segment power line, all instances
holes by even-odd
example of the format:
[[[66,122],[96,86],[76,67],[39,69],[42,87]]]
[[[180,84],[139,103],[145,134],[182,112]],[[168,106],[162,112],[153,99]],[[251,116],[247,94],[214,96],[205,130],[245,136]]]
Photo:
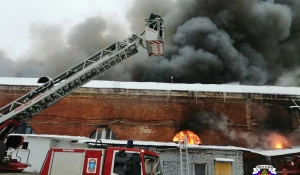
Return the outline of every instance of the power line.
[[[36,117],[36,120],[38,116],[45,117],[61,118],[74,120],[87,120],[87,121],[91,120],[95,120],[99,121],[104,120],[124,120],[139,121],[156,122],[168,121],[172,121],[175,119],[167,119],[149,120],[144,118],[152,118],[152,116],[148,117],[150,116],[143,116],[143,119],[145,120],[139,119],[134,119],[134,117],[108,117],[102,118],[104,117],[98,118],[91,118],[75,117],[66,116],[54,115],[36,115],[35,119]]]
[[[141,126],[139,125],[148,126],[157,126],[178,124],[177,122],[172,122],[174,121],[162,123],[141,123],[127,122],[119,120],[113,120],[115,121],[100,123],[81,123],[63,122],[26,122],[29,124],[47,124],[64,125],[76,125],[93,126],[105,125],[114,124],[122,124],[134,126]]]

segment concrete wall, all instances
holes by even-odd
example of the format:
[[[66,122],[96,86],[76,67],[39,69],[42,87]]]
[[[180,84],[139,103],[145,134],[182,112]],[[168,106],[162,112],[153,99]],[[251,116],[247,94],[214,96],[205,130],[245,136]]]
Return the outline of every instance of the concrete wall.
[[[35,134],[51,134],[85,136],[89,136],[92,131],[99,127],[109,127],[115,134],[118,139],[127,140],[129,139],[151,141],[162,141],[166,142],[171,141],[176,133],[183,129],[191,129],[186,123],[190,114],[205,111],[215,111],[217,116],[223,114],[227,116],[230,124],[227,129],[233,129],[237,131],[260,133],[263,127],[259,125],[270,124],[286,128],[290,127],[288,110],[281,107],[289,102],[288,97],[256,94],[239,94],[200,92],[178,91],[179,92],[163,91],[129,90],[123,89],[98,89],[80,88],[54,105],[43,111],[28,121],[33,128]],[[246,146],[240,141],[231,141],[225,132],[216,131],[213,129],[203,129],[200,126],[192,129],[200,138],[203,144],[210,145],[227,145]],[[6,105],[21,96],[30,91],[33,87],[17,86],[0,86],[0,106]],[[280,122],[274,124],[275,119]],[[294,123],[298,123],[295,119]]]
[[[219,150],[195,150],[189,149],[189,171],[191,175],[195,174],[194,173],[193,164],[206,164],[206,166],[208,174],[215,174],[215,158],[225,158],[232,159],[235,161],[231,163],[232,165],[232,175],[242,175],[243,173],[243,159],[242,152],[240,151],[233,151],[225,150],[227,151]],[[180,174],[180,159],[179,150],[175,150],[171,151],[167,150],[169,151],[160,151],[159,155],[162,162],[163,174],[166,175],[175,175]]]

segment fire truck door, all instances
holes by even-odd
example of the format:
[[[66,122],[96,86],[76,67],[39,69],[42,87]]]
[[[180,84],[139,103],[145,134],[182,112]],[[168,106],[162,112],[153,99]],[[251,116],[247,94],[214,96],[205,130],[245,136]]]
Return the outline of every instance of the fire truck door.
[[[51,162],[50,163],[50,169],[48,174],[51,175],[58,175],[62,174],[67,175],[80,175],[82,171],[83,162],[84,156],[84,150],[80,150],[66,151],[63,149],[53,149],[52,158]]]
[[[103,160],[102,161],[103,156],[102,154],[102,150],[86,150],[84,165],[83,170],[83,175],[97,175],[102,174],[102,169],[101,165]]]

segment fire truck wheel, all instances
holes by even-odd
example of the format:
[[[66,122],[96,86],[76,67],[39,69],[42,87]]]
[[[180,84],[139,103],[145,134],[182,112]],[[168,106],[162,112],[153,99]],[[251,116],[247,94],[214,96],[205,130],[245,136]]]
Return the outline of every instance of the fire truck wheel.
[[[1,162],[5,155],[6,149],[6,147],[5,142],[4,144],[1,140],[0,143],[0,162]]]

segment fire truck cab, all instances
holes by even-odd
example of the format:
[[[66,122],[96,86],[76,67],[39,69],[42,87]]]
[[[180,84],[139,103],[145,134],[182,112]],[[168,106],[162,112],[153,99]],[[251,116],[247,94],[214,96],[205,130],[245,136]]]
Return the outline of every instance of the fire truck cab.
[[[133,148],[132,146],[122,147],[113,147],[99,146],[96,148],[81,148],[77,149],[51,148],[47,155],[43,166],[41,170],[40,175],[58,175],[62,174],[67,175],[162,175],[162,171],[158,154],[154,152],[145,149]],[[126,145],[132,145],[131,143]]]
[[[300,157],[299,155],[295,155],[292,157],[285,157],[280,165],[279,171],[278,174],[287,175],[295,175],[300,174]]]

